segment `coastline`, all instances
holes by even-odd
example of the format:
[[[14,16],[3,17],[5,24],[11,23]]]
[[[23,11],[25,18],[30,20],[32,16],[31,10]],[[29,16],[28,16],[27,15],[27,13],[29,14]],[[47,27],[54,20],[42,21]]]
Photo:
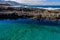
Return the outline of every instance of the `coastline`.
[[[31,7],[33,8],[25,7],[13,6],[12,6],[9,4],[0,4],[0,20],[3,19],[15,19],[16,20],[20,18],[24,19],[28,18],[34,20],[47,20],[56,21],[60,21],[60,8],[35,8]]]
[[[52,8],[55,10],[53,10],[50,8],[29,8],[17,7],[13,8],[15,7],[0,7],[1,11],[0,9],[0,19],[12,19],[23,18],[27,18],[40,20],[60,20],[60,9],[56,9]]]

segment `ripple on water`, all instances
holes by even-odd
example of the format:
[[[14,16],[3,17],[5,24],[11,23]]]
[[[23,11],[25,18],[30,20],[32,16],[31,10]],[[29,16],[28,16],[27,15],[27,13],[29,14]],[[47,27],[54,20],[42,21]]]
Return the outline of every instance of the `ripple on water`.
[[[59,40],[60,38],[60,26],[58,26],[46,25],[42,24],[44,25],[38,24],[40,22],[35,20],[31,20],[27,19],[29,20],[23,19],[25,20],[20,19],[18,20],[1,20],[0,23],[0,40]]]

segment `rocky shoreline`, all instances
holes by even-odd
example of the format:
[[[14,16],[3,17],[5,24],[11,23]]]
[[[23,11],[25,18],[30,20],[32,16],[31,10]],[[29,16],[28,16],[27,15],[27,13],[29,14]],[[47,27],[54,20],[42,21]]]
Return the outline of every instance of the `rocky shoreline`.
[[[51,10],[40,8],[29,8],[19,7],[15,7],[7,6],[9,7],[5,6],[3,6],[1,7],[0,5],[0,19],[14,19],[23,18],[27,18],[39,20],[60,20],[60,9]]]

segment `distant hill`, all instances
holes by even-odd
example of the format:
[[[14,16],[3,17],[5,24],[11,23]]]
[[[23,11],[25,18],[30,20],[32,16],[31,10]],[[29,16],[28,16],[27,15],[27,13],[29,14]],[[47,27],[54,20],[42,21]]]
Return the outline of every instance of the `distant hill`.
[[[39,7],[46,8],[50,8],[48,7],[56,8],[60,8],[60,5],[53,5],[55,6],[51,5],[30,5],[22,3],[20,3],[13,1],[0,1],[0,4],[9,4],[13,6],[20,6],[25,7],[26,6],[36,8],[41,8]]]
[[[28,5],[20,3],[13,1],[0,1],[0,4],[9,4],[13,6],[26,6]]]

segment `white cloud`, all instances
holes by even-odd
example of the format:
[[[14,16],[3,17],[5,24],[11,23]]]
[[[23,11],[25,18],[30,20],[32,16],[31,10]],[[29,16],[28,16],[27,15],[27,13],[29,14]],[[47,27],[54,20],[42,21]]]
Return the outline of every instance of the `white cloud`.
[[[16,0],[17,2],[22,3],[37,3],[43,1],[48,1],[46,0]]]
[[[17,2],[26,4],[31,5],[60,5],[60,2],[47,2],[47,0],[9,0],[12,1],[16,1]]]

